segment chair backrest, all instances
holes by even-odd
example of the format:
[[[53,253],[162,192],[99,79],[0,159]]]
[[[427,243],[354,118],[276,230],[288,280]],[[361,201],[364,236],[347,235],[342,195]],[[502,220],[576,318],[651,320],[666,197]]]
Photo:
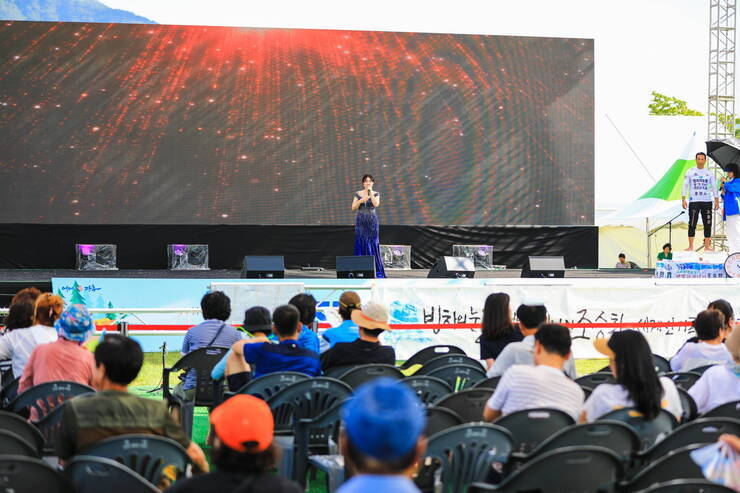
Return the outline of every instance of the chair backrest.
[[[342,402],[339,402],[313,419],[301,419],[296,421],[294,427],[295,464],[294,469],[295,476],[291,479],[297,480],[305,489],[306,483],[306,472],[309,454],[329,454],[329,441],[333,440],[337,444],[341,417]]]
[[[361,385],[374,379],[381,377],[386,377],[398,380],[402,379],[404,375],[398,367],[385,364],[366,364],[349,370],[339,377],[340,380],[348,384],[352,389],[356,389]]]
[[[512,437],[508,431],[495,425],[483,423],[459,425],[438,433],[429,439],[424,461],[419,473],[417,482],[428,485],[429,478],[433,478],[437,469],[441,467],[441,476],[442,492],[449,493],[465,491],[470,483],[484,480],[493,463],[506,464],[512,451]]]
[[[177,372],[185,370],[194,372],[196,378],[196,382],[194,402],[194,406],[210,406],[214,404],[214,391],[213,382],[211,378],[211,372],[213,368],[223,357],[228,352],[229,348],[214,346],[210,346],[197,349],[185,355],[169,368],[164,368],[163,373],[164,393],[166,398],[170,397],[169,375],[173,372]]]
[[[476,366],[468,365],[448,365],[436,369],[429,373],[428,376],[433,376],[443,380],[455,391],[473,387],[477,382],[486,378],[486,374],[480,365]]]
[[[518,453],[529,454],[541,443],[548,438],[566,427],[574,424],[573,418],[561,410],[549,408],[537,408],[517,411],[503,416],[494,423],[509,430],[514,438],[514,451]]]
[[[559,448],[540,455],[528,462],[520,469],[510,475],[499,484],[495,491],[513,492],[524,491],[551,491],[542,485],[553,485],[552,491],[565,492],[590,492],[611,493],[617,491],[617,483],[621,476],[623,469],[619,457],[612,451],[602,447],[592,446],[581,446]],[[469,492],[490,491],[484,486],[476,484]]]
[[[329,368],[323,372],[324,376],[338,379],[344,374],[348,371],[353,369],[360,365],[342,365],[338,366],[334,366]]]
[[[740,435],[740,420],[729,418],[700,418],[679,427],[657,444],[640,454],[640,458],[641,462],[646,463],[652,462],[676,449],[692,444],[709,443],[716,442],[720,435],[725,434]]]
[[[32,424],[17,414],[7,411],[0,411],[0,430],[10,431],[20,437],[33,446],[37,453],[41,454],[44,448],[44,439],[37,427]]]
[[[680,387],[676,387],[678,392],[681,403],[682,409],[681,422],[684,423],[693,419],[697,416],[698,412],[696,403],[690,394],[684,389]]]
[[[50,381],[32,387],[20,394],[10,402],[8,408],[13,412],[25,415],[33,409],[36,413],[39,420],[52,411],[60,404],[66,400],[82,394],[96,392],[93,388],[86,385],[75,382],[67,381]]]
[[[3,386],[0,390],[0,409],[6,409],[11,401],[17,396],[19,384],[20,377],[17,377],[12,380]]]
[[[432,406],[425,409],[427,419],[425,431],[425,436],[431,437],[442,431],[457,425],[463,424],[462,418],[455,412],[447,408]]]
[[[487,388],[493,390],[495,390],[502,377],[503,376],[496,376],[494,377],[489,377],[479,381],[475,383],[474,387],[479,388]]]
[[[606,448],[614,452],[626,466],[630,463],[634,454],[639,450],[640,444],[639,436],[632,428],[623,422],[603,420],[591,423],[576,424],[565,428],[543,441],[529,456],[527,460],[540,455],[563,447],[598,446]]]
[[[400,369],[406,369],[418,364],[422,365],[428,361],[436,357],[447,354],[465,354],[465,352],[459,347],[451,345],[436,345],[427,347],[419,351],[413,355],[401,365]]]
[[[300,381],[309,380],[308,376],[302,373],[296,372],[280,372],[264,375],[252,380],[242,387],[236,393],[252,395],[266,401],[278,392],[288,386]]]
[[[657,484],[649,488],[642,491],[642,493],[729,493],[734,493],[733,489],[710,481],[705,479],[678,479]]]
[[[484,388],[471,388],[456,393],[450,394],[438,401],[435,406],[440,407],[447,408],[457,413],[464,423],[482,421],[483,419],[483,411],[486,403],[493,393],[490,389]]]
[[[666,373],[662,376],[670,378],[678,388],[688,390],[694,385],[699,378],[701,378],[701,374],[693,371],[688,372],[672,372]]]
[[[414,375],[427,375],[436,369],[439,368],[450,365],[462,365],[479,366],[482,368],[480,361],[472,358],[464,354],[445,354],[447,355],[438,356],[425,362],[421,368]]]
[[[575,382],[580,385],[593,389],[597,386],[603,383],[608,383],[612,384],[616,383],[616,379],[614,377],[611,372],[598,372],[586,375],[585,375],[576,379]]]
[[[702,375],[705,371],[715,365],[711,364],[709,365],[705,365],[700,367],[692,368],[689,372],[700,374],[698,375]]]
[[[407,385],[413,389],[422,403],[426,406],[432,405],[444,397],[452,392],[451,387],[444,381],[438,378],[423,375],[404,378],[401,382]]]
[[[74,493],[73,485],[66,477],[41,459],[14,455],[0,455],[0,478],[2,478],[2,487],[4,491],[27,492],[62,493]]]
[[[632,478],[625,486],[626,491],[637,491],[642,490],[658,483],[669,481],[675,479],[679,476],[683,479],[704,479],[701,469],[690,457],[690,453],[694,450],[706,446],[703,444],[695,444],[678,449],[667,455],[662,456],[655,461],[647,465],[635,474]]]
[[[631,408],[624,408],[607,413],[599,418],[607,420],[614,420],[626,423],[634,429],[640,438],[641,444],[640,450],[644,450],[650,447],[671,433],[678,424],[674,416],[666,410],[661,409],[657,417],[649,421],[644,419],[641,413],[635,409]]]
[[[593,388],[587,386],[581,385],[580,386],[584,393],[584,401],[589,398],[589,397],[593,391]]]
[[[161,491],[134,471],[114,460],[102,457],[97,457],[86,455],[73,457],[66,465],[65,472],[72,482],[77,493],[97,493],[103,491],[124,491],[128,493],[156,493]]]
[[[662,356],[656,354],[652,354],[653,362],[657,373],[662,374],[671,372],[671,367],[668,359]]]
[[[699,417],[725,417],[737,419],[740,419],[740,400],[726,403],[716,407],[704,413]]]
[[[316,377],[308,380],[300,381],[285,388],[269,398],[267,402],[271,409],[275,420],[275,431],[284,432],[292,430],[294,420],[317,417],[326,410],[343,401],[352,395],[352,388],[344,382],[329,377]]]
[[[3,455],[16,455],[41,458],[40,457],[39,451],[34,448],[35,447],[16,434],[10,431],[0,430],[0,450]]]
[[[79,454],[96,457],[102,457],[114,460],[126,466],[154,485],[166,486],[183,476],[190,461],[187,453],[181,445],[173,440],[162,436],[147,434],[131,434],[111,437],[94,443],[82,450]]]
[[[61,421],[65,405],[64,401],[62,404],[57,406],[40,420],[34,424],[42,436],[44,441],[44,455],[50,455],[55,452],[56,444],[60,437],[61,431]]]

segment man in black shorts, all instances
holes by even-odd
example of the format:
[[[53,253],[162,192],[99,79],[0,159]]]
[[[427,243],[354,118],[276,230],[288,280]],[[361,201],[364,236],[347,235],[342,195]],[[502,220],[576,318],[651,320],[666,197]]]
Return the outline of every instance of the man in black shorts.
[[[688,209],[689,215],[688,241],[689,245],[686,251],[694,251],[694,238],[699,216],[701,216],[704,230],[704,251],[712,251],[711,245],[712,221],[712,198],[714,203],[714,210],[719,209],[719,201],[718,190],[715,173],[705,168],[707,158],[705,153],[698,152],[695,157],[697,167],[687,170],[682,189],[682,208]],[[688,196],[688,207],[687,204],[687,194]]]

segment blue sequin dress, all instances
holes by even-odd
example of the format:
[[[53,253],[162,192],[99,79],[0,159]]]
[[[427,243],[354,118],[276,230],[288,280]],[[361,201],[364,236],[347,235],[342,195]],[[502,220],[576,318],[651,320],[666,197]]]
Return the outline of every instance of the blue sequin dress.
[[[369,201],[361,203],[357,212],[355,230],[355,238],[354,255],[373,255],[375,259],[376,278],[386,278],[385,274],[380,250],[379,237],[379,224],[374,205]],[[362,198],[359,193],[355,193],[355,197]],[[374,192],[375,197],[379,196],[379,192]]]

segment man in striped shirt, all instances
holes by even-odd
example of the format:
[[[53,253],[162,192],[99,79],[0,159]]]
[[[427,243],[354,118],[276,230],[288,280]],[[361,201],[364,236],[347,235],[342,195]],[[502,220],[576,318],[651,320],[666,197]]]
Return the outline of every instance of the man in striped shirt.
[[[565,326],[554,324],[546,324],[541,326],[534,336],[534,366],[526,365],[513,365],[505,372],[494,393],[486,404],[483,415],[484,420],[489,422],[503,415],[520,410],[545,407],[558,409],[570,414],[576,421],[584,400],[584,393],[580,386],[566,376],[563,372],[564,363],[570,358],[571,339],[569,331]]]

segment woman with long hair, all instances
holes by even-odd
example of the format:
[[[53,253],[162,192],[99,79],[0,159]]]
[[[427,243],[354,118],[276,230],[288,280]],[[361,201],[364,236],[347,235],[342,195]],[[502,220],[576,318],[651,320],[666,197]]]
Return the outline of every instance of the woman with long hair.
[[[487,369],[491,368],[495,360],[507,344],[523,340],[523,336],[518,327],[512,321],[512,314],[509,295],[503,292],[490,294],[486,299],[484,306],[480,340],[480,359],[485,361]]]
[[[376,209],[380,204],[380,193],[373,191],[374,179],[371,174],[365,174],[362,178],[363,189],[354,193],[352,205],[352,210],[357,212],[356,217],[354,255],[360,256],[371,255],[375,258],[376,278],[386,278],[385,274],[380,250],[379,237],[379,224]]]
[[[616,380],[616,384],[602,384],[597,386],[586,401],[580,418],[583,423],[593,421],[614,410],[625,408],[634,408],[647,420],[652,420],[659,414],[661,407],[680,419],[682,408],[680,398],[675,385],[670,378],[657,376],[651,352],[648,342],[640,332],[632,330],[625,330],[613,333],[609,339],[597,338],[593,343],[596,350],[608,357],[610,369]]]

